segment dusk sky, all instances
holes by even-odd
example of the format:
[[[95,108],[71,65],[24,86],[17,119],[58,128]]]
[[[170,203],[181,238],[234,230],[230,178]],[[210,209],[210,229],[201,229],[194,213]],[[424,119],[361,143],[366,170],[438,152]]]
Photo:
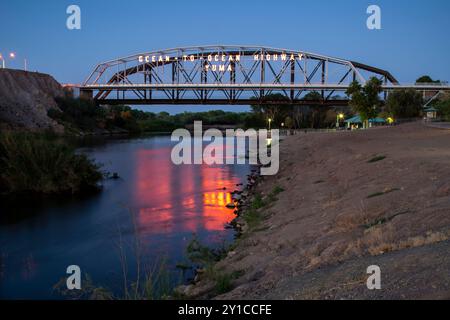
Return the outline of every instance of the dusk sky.
[[[54,1],[0,0],[0,51],[4,56],[13,50],[18,55],[14,62],[6,60],[9,67],[23,68],[23,59],[27,58],[29,70],[49,73],[62,83],[81,83],[97,63],[136,53],[175,47],[214,44],[260,45],[301,50],[357,61],[389,70],[400,82],[411,83],[422,74],[430,74],[434,79],[450,80],[450,44],[448,40],[450,0],[379,0],[367,1],[363,0],[271,1],[180,1],[108,0]],[[369,31],[366,26],[366,8],[372,4],[380,5],[382,12],[382,30]],[[71,4],[80,5],[82,12],[82,29],[69,31],[66,27],[66,8]]]

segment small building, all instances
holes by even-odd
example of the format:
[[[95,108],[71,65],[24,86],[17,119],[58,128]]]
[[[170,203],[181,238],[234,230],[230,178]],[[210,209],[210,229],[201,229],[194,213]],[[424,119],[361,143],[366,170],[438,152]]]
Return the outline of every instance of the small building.
[[[435,120],[437,117],[437,109],[433,107],[429,107],[425,109],[424,110],[426,120]]]

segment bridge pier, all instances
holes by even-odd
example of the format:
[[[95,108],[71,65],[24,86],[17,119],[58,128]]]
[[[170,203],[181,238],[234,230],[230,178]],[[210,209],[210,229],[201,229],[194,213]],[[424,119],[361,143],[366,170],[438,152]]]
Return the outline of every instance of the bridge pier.
[[[93,100],[93,90],[89,89],[80,89],[80,99],[87,100]]]

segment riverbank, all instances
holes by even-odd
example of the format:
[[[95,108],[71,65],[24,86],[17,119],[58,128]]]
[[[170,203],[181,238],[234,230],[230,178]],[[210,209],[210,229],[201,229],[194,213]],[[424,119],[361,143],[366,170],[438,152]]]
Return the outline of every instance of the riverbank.
[[[393,299],[450,298],[450,249],[449,245],[450,229],[450,168],[447,163],[450,156],[450,131],[427,128],[419,122],[386,128],[376,128],[364,131],[329,133],[308,133],[289,137],[283,142],[280,152],[280,171],[277,176],[260,178],[252,191],[253,197],[247,204],[237,221],[244,231],[225,258],[214,266],[217,273],[237,275],[230,280],[229,291],[218,295],[212,291],[211,281],[200,275],[196,284],[185,289],[184,293],[193,298],[247,299]],[[366,288],[367,267],[375,264],[382,268],[382,290],[370,291]]]
[[[77,153],[73,147],[67,142],[54,136],[47,136],[43,134],[1,132],[0,137],[0,196],[35,195],[71,195],[99,189],[99,182],[104,178],[99,165],[85,155]]]

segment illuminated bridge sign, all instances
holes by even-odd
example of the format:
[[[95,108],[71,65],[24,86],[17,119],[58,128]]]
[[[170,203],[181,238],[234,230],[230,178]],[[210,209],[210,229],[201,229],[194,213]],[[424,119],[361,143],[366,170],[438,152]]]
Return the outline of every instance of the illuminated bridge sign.
[[[364,83],[371,77],[382,79],[384,92],[397,88],[417,86],[401,86],[398,82],[388,71],[352,61],[305,52],[292,50],[250,46],[202,46],[170,49],[138,54],[98,64],[80,88],[81,95],[93,99],[99,104],[142,104],[146,105],[159,104],[269,104],[271,95],[277,93],[285,96],[284,103],[297,104],[343,105],[348,103],[345,92],[352,81]],[[423,90],[437,92],[444,88],[426,86]],[[309,100],[307,94],[313,91],[320,93],[314,100]]]

